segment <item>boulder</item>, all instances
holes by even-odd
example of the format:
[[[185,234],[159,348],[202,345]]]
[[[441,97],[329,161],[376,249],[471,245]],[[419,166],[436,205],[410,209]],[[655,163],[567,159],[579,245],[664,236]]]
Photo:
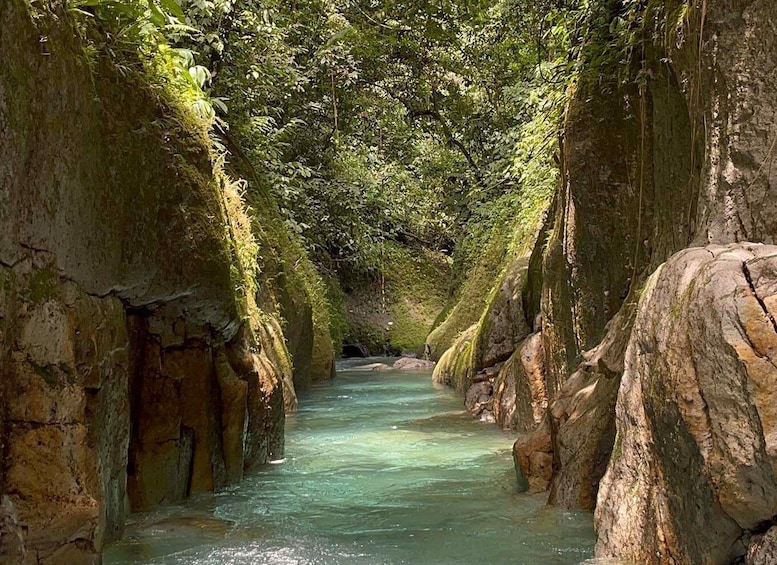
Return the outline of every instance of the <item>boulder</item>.
[[[393,364],[393,368],[397,370],[410,371],[431,369],[435,367],[435,362],[423,359],[408,357],[404,357],[399,359]]]
[[[745,540],[777,514],[777,478],[774,473],[777,443],[777,246],[739,244],[688,249],[675,255],[651,276],[642,294],[625,357],[624,372],[616,407],[617,437],[609,466],[601,483],[596,511],[597,556],[622,558],[639,563],[728,563],[744,554]]]
[[[549,421],[546,417],[541,424],[534,431],[521,434],[513,445],[513,458],[520,489],[531,493],[545,492],[549,487],[553,470],[553,453]]]
[[[479,418],[487,412],[492,414],[485,414],[486,420],[493,416],[493,380],[484,380],[472,384],[468,389],[465,395],[465,407],[467,411],[475,417]]]

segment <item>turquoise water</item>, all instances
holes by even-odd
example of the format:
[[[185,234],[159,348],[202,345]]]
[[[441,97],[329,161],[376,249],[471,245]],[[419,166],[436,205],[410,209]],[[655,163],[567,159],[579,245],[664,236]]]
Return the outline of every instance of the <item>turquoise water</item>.
[[[510,449],[513,438],[488,425],[475,422],[463,411],[461,398],[451,390],[433,385],[429,373],[371,372],[345,369],[333,382],[315,386],[301,401],[299,413],[287,417],[286,459],[280,464],[269,465],[225,492],[196,497],[183,506],[132,516],[123,540],[109,547],[104,560],[107,565],[152,564],[158,565],[359,564],[454,564],[458,563],[555,565],[578,563],[592,556],[594,540],[591,514],[565,512],[544,506],[544,497],[518,494]]]

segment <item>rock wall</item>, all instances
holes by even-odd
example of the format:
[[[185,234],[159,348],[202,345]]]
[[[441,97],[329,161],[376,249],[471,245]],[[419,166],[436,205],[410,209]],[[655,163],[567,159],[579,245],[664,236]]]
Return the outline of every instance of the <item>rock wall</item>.
[[[557,397],[551,414],[555,459],[551,501],[564,506],[594,509],[597,486],[612,448],[614,406],[638,294],[647,276],[672,254],[694,243],[775,240],[774,210],[767,199],[774,183],[770,154],[775,121],[769,93],[774,91],[774,73],[751,62],[777,56],[773,35],[774,6],[761,2],[729,2],[724,6],[689,6],[684,20],[670,19],[683,4],[676,1],[667,6],[644,6],[645,18],[670,36],[644,46],[644,62],[630,72],[649,77],[643,86],[620,86],[618,75],[596,72],[596,85],[588,83],[585,73],[569,103],[562,155],[562,186],[557,200],[555,224],[545,251],[543,309],[543,328],[548,360],[548,390]],[[574,429],[570,405],[578,415],[597,420],[592,429]],[[573,400],[585,392],[587,407]]]
[[[451,330],[464,319],[463,310],[472,310],[481,301],[478,320],[467,328],[461,328],[458,334],[441,356],[433,374],[434,382],[446,384],[464,392],[484,381],[488,381],[492,392],[499,389],[499,396],[525,398],[530,406],[533,401],[530,395],[525,393],[536,386],[531,381],[537,369],[529,369],[516,380],[515,371],[520,368],[520,351],[527,340],[541,346],[541,337],[528,338],[541,330],[540,303],[542,246],[537,244],[546,238],[550,220],[541,214],[531,225],[517,227],[511,253],[504,257],[501,271],[491,282],[491,288],[485,299],[466,294],[456,305],[443,324],[434,330],[427,341],[427,347],[431,352]],[[510,429],[512,417],[500,416],[500,424]],[[509,400],[500,414],[510,411]],[[501,384],[496,388],[497,375],[504,370],[504,374],[498,379]],[[545,361],[543,352],[540,372],[544,371]],[[504,384],[508,379],[510,383],[508,392]],[[546,205],[540,207],[544,212]]]
[[[21,0],[0,2],[0,223],[0,421],[4,465],[0,471],[0,559],[5,563],[99,563],[102,544],[120,534],[125,512],[179,500],[194,492],[213,489],[240,478],[246,469],[282,454],[285,368],[280,365],[287,355],[277,322],[259,314],[252,298],[239,290],[250,288],[233,233],[234,211],[225,203],[225,177],[214,165],[206,132],[142,76],[140,61],[127,60],[121,73],[107,56],[88,55],[64,12],[30,7]]]
[[[643,293],[626,355],[623,379],[617,402],[617,443],[602,485],[596,513],[597,555],[624,558],[641,563],[727,563],[744,554],[751,533],[757,533],[777,515],[777,502],[775,397],[777,389],[777,247],[748,244],[694,248],[676,254],[651,277]]]
[[[680,416],[671,417],[675,388],[651,382],[651,393],[637,392],[635,381],[653,371],[674,383],[679,379],[682,353],[672,351],[673,361],[661,368],[644,368],[633,378],[627,354],[658,340],[671,320],[632,330],[645,279],[663,262],[688,245],[745,241],[773,243],[777,230],[771,198],[774,186],[775,78],[767,62],[777,57],[774,29],[777,6],[769,2],[734,1],[718,3],[679,3],[643,5],[649,29],[665,30],[667,36],[643,47],[644,62],[632,72],[649,77],[641,88],[612,85],[589,90],[584,79],[569,104],[562,157],[563,182],[556,212],[556,221],[544,258],[543,333],[548,351],[548,389],[555,393],[550,410],[554,463],[550,501],[564,506],[597,509],[598,554],[655,563],[667,561],[721,563],[744,553],[747,537],[765,526],[731,517],[713,487],[683,488],[667,484],[699,472],[718,484],[717,465],[693,455],[710,438],[690,438]],[[724,373],[722,353],[709,349],[699,352],[696,359],[716,375]],[[729,495],[748,501],[749,483],[745,474],[729,481]],[[688,285],[690,266],[661,273],[664,284]],[[724,317],[731,307],[733,295],[724,293],[703,307]],[[699,341],[714,341],[716,328],[688,330]],[[738,437],[738,427],[731,420],[719,430],[722,436]],[[759,482],[766,506],[773,476]],[[733,408],[748,410],[748,398],[731,398]],[[599,480],[610,462],[604,493],[598,493]],[[667,316],[662,303],[652,304],[654,316]],[[614,431],[616,397],[620,411],[617,442]],[[641,394],[651,397],[653,404],[645,409]],[[673,315],[682,320],[688,315],[681,307]],[[680,457],[683,469],[666,461]],[[639,316],[647,309],[644,294]],[[620,384],[625,365],[628,380]],[[772,520],[767,510],[759,519]],[[681,261],[685,251],[669,262]]]
[[[330,306],[326,301],[323,282],[300,243],[287,229],[275,202],[266,194],[262,193],[259,180],[253,173],[253,169],[247,165],[240,167],[234,165],[235,172],[251,179],[251,205],[253,212],[251,230],[259,246],[259,286],[257,300],[266,311],[283,321],[281,328],[288,352],[292,379],[287,383],[286,406],[289,411],[296,409],[296,393],[306,391],[312,382],[329,379],[334,376],[335,348],[330,330]]]
[[[561,181],[552,206],[547,234],[538,238],[531,257],[541,257],[541,269],[530,269],[523,304],[540,292],[540,316],[534,321],[536,309],[512,310],[509,288],[521,288],[520,274],[491,294],[484,316],[446,351],[435,371],[436,379],[466,391],[477,416],[521,433],[513,449],[521,483],[532,491],[548,489],[551,504],[597,511],[598,555],[644,562],[723,563],[744,557],[750,538],[753,560],[761,559],[773,538],[767,532],[774,518],[770,407],[755,397],[773,394],[771,349],[750,336],[753,320],[759,319],[758,339],[769,341],[772,328],[761,320],[771,301],[771,251],[757,245],[689,251],[688,247],[743,242],[774,243],[777,237],[777,170],[773,165],[777,152],[777,76],[772,63],[777,57],[777,4],[763,0],[675,1],[607,4],[611,17],[644,24],[644,34],[609,26],[588,45],[630,45],[631,66],[603,66],[601,53],[583,49],[579,75],[569,95],[559,158]],[[545,347],[540,379],[515,360],[529,333]],[[714,417],[711,407],[695,412],[708,396],[724,395],[727,408]],[[763,292],[743,275],[742,264],[766,269],[757,273]],[[692,273],[712,277],[708,290],[693,289]],[[723,387],[709,392],[687,375],[702,376]],[[753,343],[730,338],[738,324]],[[508,312],[496,325],[483,319],[494,312]],[[656,276],[665,290],[659,299],[655,293]],[[747,298],[747,312],[739,311],[741,295]],[[698,485],[687,484],[690,476],[704,478]],[[620,65],[623,49],[612,55]],[[729,284],[724,293],[716,276]],[[549,407],[539,418],[537,406]],[[536,402],[542,387],[545,401]],[[512,358],[501,355],[513,347]]]
[[[422,357],[425,351],[425,339],[444,306],[450,272],[450,259],[443,254],[423,247],[387,240],[383,247],[381,274],[372,278],[364,275],[358,280],[349,280],[345,277],[333,282],[342,298],[342,318],[346,326],[345,343],[364,345],[369,353],[375,355],[388,354],[393,355],[406,354]]]

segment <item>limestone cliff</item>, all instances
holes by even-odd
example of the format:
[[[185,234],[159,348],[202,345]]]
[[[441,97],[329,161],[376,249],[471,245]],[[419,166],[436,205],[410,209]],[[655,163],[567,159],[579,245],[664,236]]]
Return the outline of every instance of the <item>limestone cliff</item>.
[[[650,278],[643,293],[625,359],[625,369],[617,403],[617,436],[615,449],[601,487],[596,515],[598,534],[597,555],[622,557],[640,563],[726,563],[744,554],[751,532],[763,531],[777,513],[777,478],[774,467],[777,445],[774,396],[777,392],[777,327],[773,313],[777,297],[777,247],[747,244],[688,249],[675,255]]]
[[[598,483],[614,439],[612,419],[625,350],[635,313],[637,296],[645,278],[673,253],[689,245],[741,241],[773,242],[777,231],[777,212],[768,199],[776,184],[771,166],[775,118],[772,100],[776,85],[773,73],[753,61],[777,57],[773,31],[775,7],[764,2],[729,2],[712,6],[675,2],[643,7],[646,26],[665,31],[665,36],[652,38],[641,49],[641,67],[630,72],[649,78],[642,86],[590,86],[584,76],[568,106],[562,162],[561,205],[545,256],[543,305],[544,333],[548,353],[549,389],[560,393],[553,414],[553,431],[556,456],[553,500],[561,505],[593,508]],[[598,414],[593,436],[587,429],[585,444],[568,449],[581,440],[582,428],[576,431],[569,402],[576,403],[575,414]],[[580,378],[566,379],[582,359]],[[596,384],[596,401],[590,397],[591,386]],[[578,479],[593,472],[593,477],[582,482]],[[585,359],[596,359],[594,367]]]
[[[0,234],[0,428],[4,465],[0,471],[0,559],[5,563],[97,563],[104,543],[120,534],[126,511],[177,501],[195,492],[215,489],[242,477],[243,471],[283,453],[284,399],[282,381],[291,382],[291,369],[278,322],[257,307],[252,291],[255,255],[245,250],[246,209],[229,178],[214,163],[206,131],[143,76],[141,63],[87,51],[65,12],[31,7],[21,0],[0,2],[0,220],[4,228]]]

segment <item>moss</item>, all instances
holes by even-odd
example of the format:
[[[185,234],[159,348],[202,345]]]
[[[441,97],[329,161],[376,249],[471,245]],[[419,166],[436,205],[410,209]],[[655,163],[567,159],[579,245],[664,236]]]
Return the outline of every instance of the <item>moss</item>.
[[[477,259],[474,266],[459,291],[450,302],[446,316],[428,336],[426,342],[431,358],[438,359],[450,347],[461,332],[480,319],[487,305],[489,296],[502,270],[511,234],[504,226],[495,225],[487,244]]]
[[[623,453],[622,439],[620,433],[616,432],[615,440],[611,460],[615,462],[619,461],[622,457]]]
[[[345,313],[348,324],[347,340],[364,344],[371,352],[404,353],[422,354],[426,337],[444,306],[450,267],[449,259],[445,255],[422,248],[404,246],[395,242],[385,242],[383,257],[383,278],[362,280],[353,291],[344,294]]]
[[[59,295],[59,274],[53,267],[44,267],[33,271],[29,277],[28,296],[29,300],[34,304],[55,298]]]
[[[257,184],[255,177],[247,194],[251,207],[251,228],[257,247],[257,301],[262,309],[281,316],[288,345],[292,351],[296,381],[302,389],[311,381],[331,378],[334,357],[333,326],[330,314],[333,310],[328,297],[327,286],[297,238],[285,225],[275,204]]]
[[[463,391],[468,387],[472,377],[471,366],[472,347],[477,325],[473,325],[458,336],[453,345],[442,355],[433,372],[433,378],[434,382],[451,386],[458,390]]]

